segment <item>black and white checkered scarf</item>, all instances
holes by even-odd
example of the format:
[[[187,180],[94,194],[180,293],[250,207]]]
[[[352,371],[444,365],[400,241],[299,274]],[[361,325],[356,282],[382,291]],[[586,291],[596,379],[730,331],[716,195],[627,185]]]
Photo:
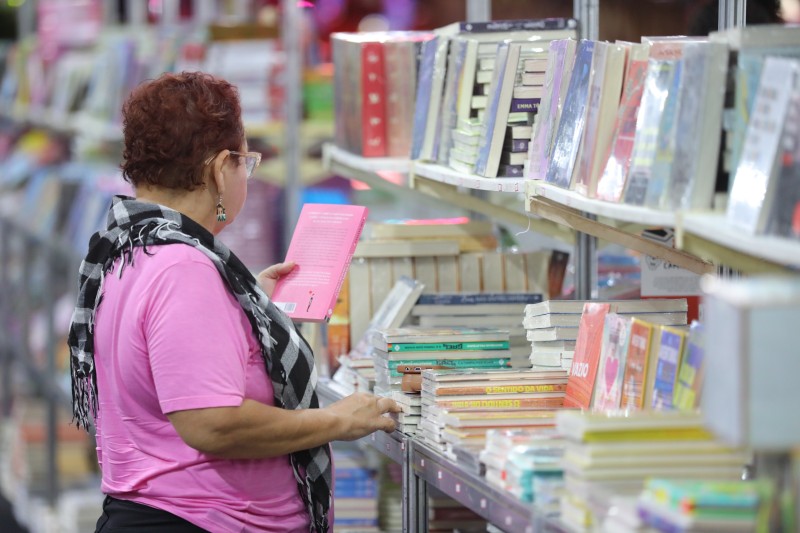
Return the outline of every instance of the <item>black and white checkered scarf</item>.
[[[73,413],[79,427],[89,428],[90,418],[97,415],[97,394],[93,338],[95,313],[102,297],[103,278],[117,258],[123,258],[118,274],[127,266],[133,267],[133,249],[141,245],[146,255],[148,246],[180,243],[194,247],[202,252],[212,261],[231,292],[235,295],[261,344],[261,351],[274,391],[275,404],[286,409],[318,408],[319,404],[315,391],[317,379],[312,351],[288,317],[274,305],[245,266],[229,249],[202,226],[175,210],[125,197],[115,197],[109,211],[106,230],[92,236],[88,253],[80,267],[80,289],[70,328],[68,341],[71,355]],[[329,446],[324,446],[289,454],[302,499],[310,511],[312,532],[328,533],[328,513],[331,503],[331,460]]]

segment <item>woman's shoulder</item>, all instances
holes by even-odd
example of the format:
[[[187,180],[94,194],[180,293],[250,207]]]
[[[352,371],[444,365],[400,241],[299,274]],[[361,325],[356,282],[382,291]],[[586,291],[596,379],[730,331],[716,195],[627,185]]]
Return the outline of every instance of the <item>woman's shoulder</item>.
[[[192,272],[202,272],[207,271],[210,275],[217,271],[215,266],[209,257],[200,250],[190,245],[179,243],[174,244],[153,246],[146,249],[139,248],[135,251],[134,263],[141,263],[145,272],[152,276],[172,270],[185,273]]]

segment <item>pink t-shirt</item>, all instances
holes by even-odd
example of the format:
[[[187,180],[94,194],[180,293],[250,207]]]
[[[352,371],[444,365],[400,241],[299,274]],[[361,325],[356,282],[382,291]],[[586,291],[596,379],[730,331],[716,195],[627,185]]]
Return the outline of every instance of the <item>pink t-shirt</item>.
[[[97,445],[103,492],[119,499],[130,500],[168,511],[212,532],[308,531],[309,521],[287,456],[257,460],[232,460],[216,458],[197,451],[185,444],[164,414],[180,410],[240,405],[245,397],[273,406],[273,389],[248,319],[209,259],[190,246],[178,244],[148,248],[149,258],[139,248],[134,251],[134,265],[125,265],[123,275],[119,278],[120,260],[104,279],[103,298],[96,314],[95,343],[99,412],[97,422]]]

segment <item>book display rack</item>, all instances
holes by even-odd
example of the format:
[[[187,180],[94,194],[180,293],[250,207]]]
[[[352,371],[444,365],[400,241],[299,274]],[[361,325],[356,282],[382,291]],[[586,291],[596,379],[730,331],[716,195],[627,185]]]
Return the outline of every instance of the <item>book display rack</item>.
[[[454,162],[407,159],[384,160],[353,155],[333,145],[325,146],[327,168],[351,179],[358,179],[377,187],[391,188],[404,187],[393,180],[387,183],[382,174],[386,170],[404,174],[408,189],[497,221],[509,222],[575,243],[578,259],[575,275],[589,280],[597,267],[593,260],[597,240],[619,245],[665,261],[697,274],[712,274],[728,268],[744,274],[795,274],[800,266],[800,243],[797,239],[761,234],[747,234],[731,224],[724,213],[711,211],[711,203],[703,209],[688,205],[669,208],[651,206],[647,202],[615,203],[598,199],[548,182],[514,177],[486,177],[454,168]],[[426,531],[423,507],[426,487],[435,487],[476,512],[502,531],[574,531],[560,519],[546,518],[544,513],[537,513],[535,505],[526,504],[497,490],[482,476],[473,473],[466,463],[449,459],[417,437],[408,437],[405,468],[412,470],[404,489],[409,508],[419,510],[407,518],[406,531]],[[720,29],[743,26],[745,1],[720,1]],[[575,13],[583,15],[582,37],[596,35],[597,2],[576,2]],[[640,236],[643,228],[664,228],[676,232],[675,245],[665,245]],[[497,202],[488,192],[519,198],[520,209],[509,207],[510,201]],[[590,299],[591,283],[584,283],[586,299]],[[766,465],[775,457],[767,455]]]

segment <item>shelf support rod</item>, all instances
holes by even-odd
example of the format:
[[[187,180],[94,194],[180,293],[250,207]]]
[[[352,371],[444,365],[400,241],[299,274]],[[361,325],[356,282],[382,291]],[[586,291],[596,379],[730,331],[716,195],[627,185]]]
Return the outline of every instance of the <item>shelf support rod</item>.
[[[664,246],[637,235],[630,234],[613,227],[588,218],[577,211],[540,197],[529,197],[527,201],[527,211],[557,223],[570,227],[576,231],[588,234],[603,240],[616,243],[626,248],[664,260],[698,274],[712,273],[716,271],[713,265],[685,252]]]
[[[491,20],[491,0],[466,0],[466,22],[483,22]]]
[[[530,217],[526,214],[508,209],[477,197],[463,194],[457,191],[455,186],[438,182],[415,175],[412,184],[413,188],[423,193],[461,208],[484,215],[491,219],[501,220],[514,225],[525,228],[530,224],[531,230],[556,238],[564,242],[571,243],[575,241],[574,232],[562,226],[549,221]]]
[[[576,299],[581,300],[590,300],[597,297],[597,262],[596,258],[597,242],[597,238],[584,232],[578,232],[576,240],[576,249],[574,265],[575,267]],[[583,216],[588,220],[596,222],[596,216],[584,213]]]

